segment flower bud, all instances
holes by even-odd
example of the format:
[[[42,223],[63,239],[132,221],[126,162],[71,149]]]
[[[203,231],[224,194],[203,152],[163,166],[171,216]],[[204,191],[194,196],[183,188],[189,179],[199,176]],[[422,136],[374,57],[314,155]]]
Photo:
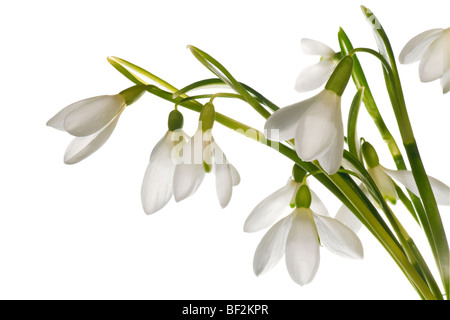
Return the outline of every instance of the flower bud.
[[[351,76],[353,68],[353,59],[349,56],[345,56],[339,63],[336,67],[325,86],[325,89],[335,92],[338,96],[342,96],[345,89]]]
[[[119,93],[124,99],[127,106],[130,105],[135,102],[144,94],[146,90],[146,86],[144,85],[136,85],[126,89]]]
[[[366,142],[364,142],[362,146],[362,153],[365,160],[369,168],[373,168],[379,165],[379,159],[377,154],[374,148],[370,143]]]
[[[201,126],[202,131],[205,132],[212,129],[213,126],[215,121],[215,109],[213,104],[209,102],[203,106],[203,107],[200,113],[199,119],[199,123]]]
[[[296,194],[295,200],[295,204],[297,208],[310,208],[312,200],[310,188],[306,185],[302,185],[299,189]]]
[[[182,129],[184,123],[184,119],[182,114],[178,110],[174,109],[176,110],[171,111],[168,118],[168,125],[169,131],[171,131],[173,132],[179,129]]]

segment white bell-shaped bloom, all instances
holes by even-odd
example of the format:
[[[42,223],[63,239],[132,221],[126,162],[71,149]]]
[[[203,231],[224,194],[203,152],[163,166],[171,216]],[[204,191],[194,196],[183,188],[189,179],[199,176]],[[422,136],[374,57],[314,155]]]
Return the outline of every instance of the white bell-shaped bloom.
[[[98,150],[109,138],[114,130],[121,115],[125,108],[141,97],[145,90],[145,86],[134,86],[114,95],[103,95],[82,100],[72,104],[63,109],[59,112],[47,122],[47,126],[66,132],[76,137],[67,147],[64,157],[65,164],[74,164],[79,162]]]
[[[268,271],[273,267],[285,256],[286,265],[290,276],[297,284],[304,285],[311,282],[318,271],[320,260],[320,245],[322,245],[334,253],[344,257],[360,259],[363,257],[363,248],[359,239],[356,234],[343,224],[335,219],[317,214],[308,208],[296,208],[292,213],[278,222],[268,231],[259,244],[255,253],[253,265],[254,271],[256,275],[260,275]]]
[[[141,190],[141,198],[143,208],[146,214],[152,214],[164,207],[169,201],[173,194],[173,180],[176,166],[180,160],[180,152],[186,140],[186,134],[180,129],[175,131],[168,131],[153,149],[150,157],[150,161],[145,173]]]
[[[302,185],[302,182],[296,182],[293,178],[289,178],[287,184],[270,195],[260,202],[252,211],[246,220],[244,226],[244,232],[256,232],[262,230],[271,226],[290,209],[294,206],[294,199],[297,192]],[[312,203],[311,204],[311,209],[323,216],[328,216],[328,211],[318,196],[311,190]]]
[[[47,122],[47,125],[56,129],[65,131],[76,137],[68,146],[65,153],[64,160],[65,164],[74,164],[84,159],[99,149],[108,139],[114,130],[120,116],[126,106],[125,99],[119,94],[115,95],[107,95],[90,98],[74,103],[63,109]]]
[[[213,171],[216,179],[216,190],[220,205],[224,208],[228,205],[232,194],[232,187],[237,185],[240,181],[239,174],[233,165],[229,163],[225,155],[215,141],[211,134],[210,130],[204,132],[200,127],[196,132],[183,147],[181,160],[175,169],[173,184],[173,189],[174,197],[177,202],[181,201],[192,195],[198,188],[201,184],[206,173]]]
[[[420,195],[412,172],[408,170],[391,170],[384,167],[380,164],[375,148],[367,141],[362,144],[362,153],[368,168],[368,171],[384,198],[389,200],[395,204],[397,197],[398,196],[391,178],[397,181],[417,196],[420,197]],[[450,188],[442,182],[433,177],[427,176],[438,205],[450,205]]]
[[[336,57],[336,52],[328,46],[318,41],[310,39],[302,39],[301,43],[302,49],[306,54],[320,56],[321,58],[319,62],[313,65],[307,67],[300,72],[296,80],[295,89],[300,92],[310,91],[318,88],[326,83],[339,61]]]
[[[419,71],[419,77],[422,82],[428,82],[440,79],[443,92],[444,93],[450,92],[450,28],[445,29],[434,29],[426,31],[412,38],[405,46],[401,52],[399,58],[400,63],[404,64],[408,64],[416,62],[420,60]]]
[[[280,109],[271,115],[267,120],[265,127],[266,136],[270,139],[277,141],[282,141],[295,139],[295,146],[298,156],[304,161],[312,161],[317,159],[324,170],[329,174],[333,174],[337,172],[342,162],[344,145],[344,131],[341,110],[341,97],[333,91],[325,89],[314,97]]]
[[[404,186],[410,191],[417,196],[420,197],[420,194],[412,172],[408,170],[394,170],[388,169],[380,165],[379,168],[386,174]],[[438,205],[446,206],[450,206],[450,187],[445,184],[441,181],[433,177],[427,176]]]

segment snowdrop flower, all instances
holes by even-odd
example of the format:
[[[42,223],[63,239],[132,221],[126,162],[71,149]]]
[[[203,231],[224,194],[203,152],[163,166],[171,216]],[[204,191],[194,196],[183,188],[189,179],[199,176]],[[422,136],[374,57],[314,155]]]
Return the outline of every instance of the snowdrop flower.
[[[300,72],[296,80],[295,89],[300,92],[311,91],[326,83],[339,61],[338,56],[340,55],[328,46],[318,41],[310,39],[302,39],[301,43],[302,49],[306,54],[313,55],[317,55],[321,57],[319,62],[304,69]]]
[[[298,156],[305,161],[310,161],[317,160],[325,171],[329,174],[333,174],[337,172],[341,165],[343,156],[344,142],[344,133],[341,110],[341,97],[348,82],[351,75],[353,65],[353,61],[351,57],[345,56],[338,65],[328,81],[323,91],[311,98],[278,110],[267,119],[265,126],[265,133],[268,138],[277,141],[282,141],[295,139],[295,146]]]
[[[363,248],[359,239],[353,231],[335,219],[317,214],[310,209],[311,199],[310,190],[306,185],[302,185],[296,195],[295,203],[296,207],[291,214],[277,222],[265,235],[256,249],[253,266],[255,274],[260,275],[274,267],[284,255],[289,275],[295,283],[302,285],[310,283],[318,271],[320,260],[320,244],[334,253],[349,258],[361,259],[363,255]]]
[[[444,94],[450,91],[450,28],[444,29],[434,29],[426,31],[412,38],[405,46],[401,52],[399,58],[400,63],[404,64],[408,64],[416,62],[420,60],[419,71],[419,77],[422,82],[430,82],[440,78],[442,90]]]
[[[96,151],[108,140],[115,128],[122,113],[127,106],[133,103],[141,97],[145,90],[145,86],[134,86],[114,95],[106,95],[85,99],[72,104],[63,109],[47,122],[47,125],[59,130],[65,131],[76,137],[69,145],[66,150],[63,161],[67,164],[74,164],[79,162],[89,156]]]
[[[378,156],[373,146],[369,142],[364,142],[362,146],[362,152],[368,168],[368,171],[384,198],[389,200],[393,203],[395,203],[398,197],[393,182],[391,178],[402,184],[411,192],[420,197],[420,195],[412,172],[408,170],[391,170],[380,165]],[[450,205],[450,188],[442,182],[432,177],[428,176],[429,181],[437,202],[440,205]]]
[[[149,215],[154,213],[162,208],[168,203],[172,196],[173,192],[173,180],[176,166],[179,162],[180,158],[180,152],[185,142],[186,135],[182,129],[183,125],[183,115],[177,110],[173,110],[169,115],[168,125],[169,129],[166,133],[153,149],[147,169],[145,173],[141,189],[141,195],[142,205],[145,213]]]
[[[244,232],[256,232],[271,226],[289,209],[295,206],[295,196],[300,187],[303,185],[306,174],[306,171],[297,165],[294,165],[292,172],[292,177],[290,177],[286,185],[279,189],[259,203],[252,211],[248,217],[244,225]],[[313,211],[325,216],[328,216],[328,211],[317,195],[310,189],[312,200],[311,207]]]
[[[183,200],[192,195],[196,191],[203,181],[205,174],[213,171],[216,179],[216,190],[220,205],[223,209],[228,205],[232,194],[232,187],[240,183],[240,176],[234,166],[229,163],[225,155],[213,138],[211,130],[215,120],[215,113],[214,106],[210,103],[206,103],[200,113],[199,126],[198,130],[184,146],[180,163],[176,166],[173,181],[173,191],[176,202]]]

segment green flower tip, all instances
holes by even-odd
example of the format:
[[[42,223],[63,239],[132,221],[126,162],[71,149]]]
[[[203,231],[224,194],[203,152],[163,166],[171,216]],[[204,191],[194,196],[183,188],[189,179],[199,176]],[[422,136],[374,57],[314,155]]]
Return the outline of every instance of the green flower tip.
[[[369,143],[368,142],[364,142],[362,146],[362,153],[365,160],[369,168],[373,168],[379,165],[379,158],[376,151],[373,146]]]
[[[295,206],[298,208],[309,208],[311,204],[312,199],[311,198],[311,193],[309,187],[306,185],[302,185],[299,189],[296,194],[295,201]]]
[[[126,105],[130,105],[135,102],[144,94],[146,90],[146,86],[144,85],[136,85],[126,89],[119,93],[124,99],[126,104]]]
[[[200,113],[199,120],[199,125],[201,125],[202,131],[205,132],[212,129],[213,126],[215,121],[215,109],[213,104],[209,102],[203,106],[203,107]]]
[[[171,111],[168,118],[168,125],[169,131],[175,131],[182,128],[184,123],[184,119],[182,113],[179,111],[175,109],[176,110]]]
[[[336,67],[325,86],[325,89],[335,92],[338,96],[342,96],[343,93],[348,83],[352,73],[353,67],[353,58],[347,55],[348,56],[343,57],[339,63]]]
[[[293,167],[292,172],[292,176],[294,181],[299,183],[303,182],[303,180],[307,173],[305,170],[296,164]]]

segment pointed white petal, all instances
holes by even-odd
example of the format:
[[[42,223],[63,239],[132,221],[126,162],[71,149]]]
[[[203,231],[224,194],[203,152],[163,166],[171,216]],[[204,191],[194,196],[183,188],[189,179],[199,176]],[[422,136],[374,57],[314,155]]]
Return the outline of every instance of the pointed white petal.
[[[395,204],[397,199],[397,193],[394,185],[391,179],[385,172],[381,166],[377,166],[367,170],[370,175],[374,181],[384,198],[390,201]]]
[[[100,148],[108,140],[115,128],[119,119],[120,115],[119,115],[102,129],[95,133],[89,136],[83,137],[78,137],[73,140],[68,146],[65,153],[64,158],[64,162],[67,164],[74,164],[79,162],[89,156]]]
[[[264,236],[256,249],[253,262],[254,273],[258,276],[273,268],[284,255],[286,246],[286,242],[292,223],[293,216],[290,214],[275,224]]]
[[[412,173],[411,171],[405,170],[392,170],[382,167],[382,168],[388,175],[402,184],[409,190],[416,195],[420,197],[420,195]],[[450,187],[445,184],[437,179],[432,177],[428,176],[429,181],[437,202],[439,205],[448,206],[450,205]]]
[[[205,174],[204,168],[202,164],[189,164],[181,163],[176,166],[174,174],[173,187],[173,192],[176,203],[177,202],[181,201],[192,195],[198,188],[201,184],[204,178]]]
[[[152,214],[159,210],[166,205],[172,196],[172,187],[173,179],[176,163],[172,161],[172,151],[174,147],[174,142],[172,139],[173,132],[168,131],[153,150],[150,161],[145,173],[141,189],[141,197],[143,208],[146,214]]]
[[[335,52],[335,51],[325,44],[321,42],[314,40],[306,38],[305,38],[300,41],[302,42],[301,43],[302,49],[305,54],[312,55],[317,55],[328,58],[334,56]]]
[[[338,211],[335,217],[335,219],[336,219],[341,222],[349,228],[355,233],[356,233],[360,230],[362,226],[362,222],[344,205],[342,205]],[[371,197],[368,191],[364,185],[363,183],[359,183],[359,187],[367,197]],[[352,170],[352,171],[356,172],[357,170],[356,169]]]
[[[443,29],[433,29],[424,32],[416,36],[409,41],[402,50],[399,56],[400,63],[404,64],[408,64],[413,63],[420,60],[423,55],[432,42],[436,40],[440,36],[442,35]]]
[[[232,178],[232,185],[235,186],[239,185],[240,181],[241,180],[240,175],[236,168],[231,164],[229,164]]]
[[[71,113],[73,111],[86,104],[92,103],[96,100],[100,99],[104,96],[96,96],[98,97],[94,97],[82,100],[74,103],[66,107],[60,111],[53,117],[47,122],[47,126],[49,126],[62,131],[65,131],[64,126],[64,121],[67,115]]]
[[[419,66],[419,74],[421,82],[428,82],[433,81],[442,77],[445,72],[446,60],[447,59],[446,54],[448,54],[447,48],[447,44],[444,37],[440,37],[433,42],[424,53]]]
[[[309,66],[302,70],[298,76],[296,81],[295,88],[298,92],[304,92],[313,90],[318,88],[324,84],[328,80],[334,69],[336,65],[332,60],[325,59],[315,64],[310,66]]]
[[[295,145],[297,153],[302,160],[307,161],[316,160],[329,151],[336,136],[337,132],[336,125],[336,117],[341,116],[339,107],[340,103],[340,97],[332,91],[324,90],[318,94],[318,100],[317,98],[300,119],[295,135]]]
[[[288,271],[293,281],[300,285],[304,285],[312,281],[319,268],[320,258],[318,236],[315,224],[312,217],[312,213],[310,209],[300,208],[302,209],[296,209],[293,214],[292,226],[286,241],[286,253],[285,251],[286,264]]]
[[[444,94],[450,92],[450,68],[448,68],[446,72],[444,74],[441,79],[441,86]]]
[[[293,139],[300,119],[303,115],[308,109],[319,97],[315,96],[314,97],[286,107],[281,108],[271,115],[267,120],[265,124],[265,134],[267,138],[276,141],[283,141]]]
[[[330,175],[336,173],[340,168],[342,164],[344,149],[344,131],[341,112],[341,108],[340,104],[337,106],[338,110],[335,117],[335,135],[334,140],[331,144],[330,150],[318,159],[318,160],[323,169]]]
[[[445,52],[443,52],[444,58],[444,73],[441,79],[441,86],[444,94],[448,93],[450,90],[450,28],[449,28],[444,31],[444,32],[443,36],[445,40],[446,44]]]
[[[225,155],[218,145],[214,141],[211,145],[213,149],[214,158],[214,162],[213,169],[215,174],[216,184],[216,190],[220,205],[224,209],[228,204],[232,195],[232,190],[233,182],[230,165],[228,163]]]
[[[361,221],[344,205],[342,205],[338,211],[335,217],[335,219],[341,222],[342,223],[355,233],[356,233],[361,229],[362,225]]]
[[[299,184],[292,180],[290,180],[286,185],[267,197],[255,207],[248,217],[244,225],[244,232],[257,232],[270,226],[282,215],[290,208],[289,204],[296,188]]]
[[[107,96],[103,96],[100,98],[90,100],[79,106],[74,110],[67,114],[64,120],[64,130],[71,134],[79,137],[91,135],[101,129],[106,125],[120,113],[125,105],[125,99],[120,95],[111,95]]]
[[[358,259],[362,259],[364,255],[362,243],[356,234],[349,228],[337,220],[329,217],[314,215],[314,218],[322,245],[334,253],[344,257]]]
[[[312,202],[311,200],[311,205],[310,207],[312,211],[325,216],[330,216],[326,207],[317,195],[316,193],[311,190],[310,189],[311,194]]]

